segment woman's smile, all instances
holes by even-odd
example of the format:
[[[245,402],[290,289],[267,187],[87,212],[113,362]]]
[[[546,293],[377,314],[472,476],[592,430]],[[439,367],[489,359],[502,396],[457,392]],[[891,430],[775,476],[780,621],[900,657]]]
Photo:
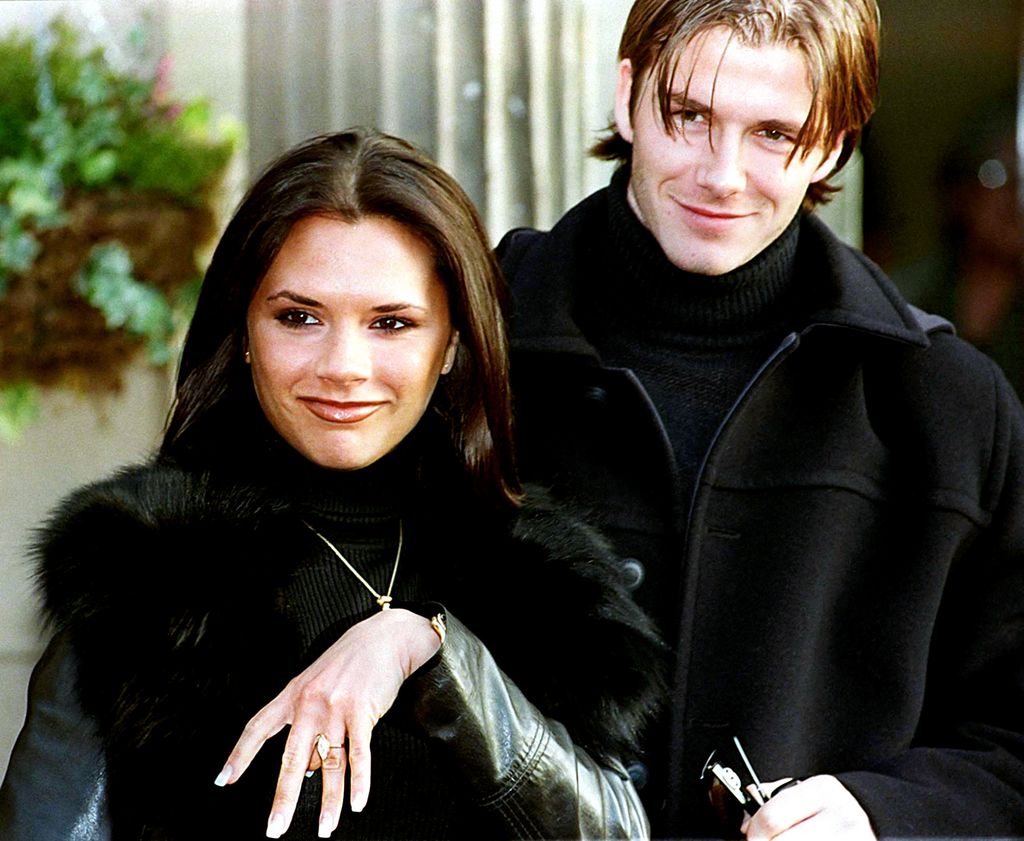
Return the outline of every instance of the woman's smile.
[[[351,424],[362,422],[368,418],[385,404],[378,402],[341,402],[319,398],[304,397],[299,399],[309,410],[313,414],[321,419],[332,423]]]
[[[433,255],[421,239],[393,220],[373,216],[351,224],[334,218],[313,216],[296,223],[258,287],[249,306],[247,327],[254,388],[264,413],[279,435],[307,458],[324,467],[347,470],[364,468],[392,450],[417,424],[428,407],[440,374],[454,356],[458,334],[452,327],[445,287],[436,273]]]

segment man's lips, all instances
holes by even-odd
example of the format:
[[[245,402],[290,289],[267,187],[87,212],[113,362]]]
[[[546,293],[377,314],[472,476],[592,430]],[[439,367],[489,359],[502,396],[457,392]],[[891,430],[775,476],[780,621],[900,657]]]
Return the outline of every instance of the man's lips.
[[[711,221],[721,221],[726,222],[744,218],[749,214],[724,211],[692,204],[677,200],[675,200],[677,205],[689,213],[704,219]]]
[[[327,399],[312,397],[303,397],[299,400],[310,412],[320,419],[333,423],[346,424],[357,423],[367,418],[380,408],[384,404],[380,402],[335,401]]]

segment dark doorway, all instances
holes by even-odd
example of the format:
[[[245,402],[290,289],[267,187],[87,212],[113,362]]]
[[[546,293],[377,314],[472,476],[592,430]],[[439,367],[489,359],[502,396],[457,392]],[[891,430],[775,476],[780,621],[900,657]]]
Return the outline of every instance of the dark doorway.
[[[1024,282],[1021,277],[1024,242],[1017,202],[1015,130],[1022,27],[1020,0],[880,0],[883,27],[882,78],[878,109],[864,142],[864,244],[866,252],[886,269],[912,302],[953,319],[960,333],[997,359],[1020,390],[1024,392]]]

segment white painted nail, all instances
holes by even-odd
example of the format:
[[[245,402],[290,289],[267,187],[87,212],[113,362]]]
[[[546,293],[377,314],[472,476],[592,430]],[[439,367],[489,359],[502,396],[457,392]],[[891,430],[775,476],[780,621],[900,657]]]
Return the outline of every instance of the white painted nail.
[[[268,838],[280,838],[285,830],[285,821],[283,816],[278,814],[273,814],[269,820],[266,834]]]
[[[215,786],[223,787],[226,785],[232,774],[232,769],[230,765],[226,765],[217,777],[215,781]]]

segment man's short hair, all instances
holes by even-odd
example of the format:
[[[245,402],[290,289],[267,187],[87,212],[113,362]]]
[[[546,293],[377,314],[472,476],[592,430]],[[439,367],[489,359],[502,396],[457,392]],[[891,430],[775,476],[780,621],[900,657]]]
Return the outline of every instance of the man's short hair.
[[[680,55],[694,38],[716,27],[727,27],[738,42],[751,48],[779,44],[797,48],[805,57],[813,99],[811,110],[797,138],[794,154],[806,155],[819,146],[830,150],[840,136],[844,136],[843,149],[833,173],[842,168],[854,151],[861,132],[873,112],[878,82],[879,14],[876,0],[636,0],[630,11],[619,46],[619,60],[629,59],[634,73],[629,113],[634,114],[649,78],[656,85],[657,99],[666,131],[675,132],[672,119],[672,83]],[[608,133],[590,151],[599,158],[629,162],[632,148],[611,125]],[[825,201],[838,189],[823,180],[810,185],[805,202],[809,207]]]

